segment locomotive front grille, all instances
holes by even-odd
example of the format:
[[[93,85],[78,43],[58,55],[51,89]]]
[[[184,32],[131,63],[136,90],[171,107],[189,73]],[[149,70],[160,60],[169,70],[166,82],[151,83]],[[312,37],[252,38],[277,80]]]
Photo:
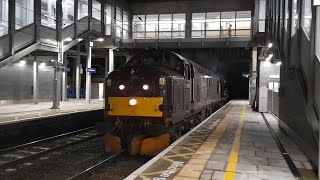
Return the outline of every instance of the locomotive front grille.
[[[162,117],[162,113],[159,108],[159,106],[163,104],[163,98],[161,97],[109,97],[108,99],[108,103],[110,108],[108,112],[107,112],[109,116],[127,116],[146,117]]]

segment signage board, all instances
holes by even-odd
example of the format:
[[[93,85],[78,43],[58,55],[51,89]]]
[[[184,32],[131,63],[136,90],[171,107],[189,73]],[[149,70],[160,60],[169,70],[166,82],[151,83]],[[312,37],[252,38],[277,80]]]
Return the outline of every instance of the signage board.
[[[86,72],[95,73],[96,73],[96,68],[86,68]]]

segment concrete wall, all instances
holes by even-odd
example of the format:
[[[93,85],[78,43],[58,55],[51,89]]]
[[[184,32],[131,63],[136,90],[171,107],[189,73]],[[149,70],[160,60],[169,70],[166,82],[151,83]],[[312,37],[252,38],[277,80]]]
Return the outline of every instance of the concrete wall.
[[[147,14],[168,13],[174,13],[197,12],[217,12],[222,11],[253,10],[254,4],[254,0],[226,0],[222,1],[218,0],[182,0],[178,1],[168,1],[156,2],[152,1],[136,2],[130,3],[131,9],[133,14]]]
[[[19,60],[15,63],[11,64],[0,69],[0,105],[8,104],[31,103],[33,98],[33,60],[26,60],[27,63],[23,66],[19,64]],[[52,66],[47,66],[41,70],[39,67],[39,97],[40,101],[48,101],[52,99],[53,90],[52,86],[53,78],[53,71]],[[50,60],[48,60],[53,58],[51,57],[38,57],[39,62],[44,62],[48,65]]]

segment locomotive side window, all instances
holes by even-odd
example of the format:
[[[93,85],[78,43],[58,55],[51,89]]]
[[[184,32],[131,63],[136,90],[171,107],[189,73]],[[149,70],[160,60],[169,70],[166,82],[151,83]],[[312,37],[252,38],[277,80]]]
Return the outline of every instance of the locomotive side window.
[[[191,65],[187,64],[185,66],[185,77],[189,80],[191,80],[191,73],[190,66]]]

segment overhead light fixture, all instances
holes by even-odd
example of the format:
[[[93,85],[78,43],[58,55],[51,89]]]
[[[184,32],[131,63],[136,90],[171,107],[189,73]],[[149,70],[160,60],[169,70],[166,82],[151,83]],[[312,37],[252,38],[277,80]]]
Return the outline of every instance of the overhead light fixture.
[[[274,54],[269,54],[269,55],[266,59],[266,61],[270,61],[272,59],[273,55]]]
[[[276,66],[280,66],[282,63],[283,62],[278,62],[277,61]]]
[[[47,65],[45,64],[47,63],[43,62],[42,63],[41,62],[39,66],[43,67]]]
[[[19,63],[20,66],[24,66],[26,63],[26,61],[25,60],[21,60]]]
[[[104,40],[104,38],[99,38],[97,39],[96,40],[96,41],[101,42],[105,41]]]
[[[68,37],[70,38],[67,38],[63,41],[67,42],[71,42],[72,40],[72,38]]]
[[[273,43],[269,42],[271,43],[268,43],[268,48],[272,48],[273,47]]]
[[[83,40],[83,38],[79,38],[76,40],[81,41]]]
[[[51,60],[50,61],[50,62],[54,62],[56,60],[53,59]]]

